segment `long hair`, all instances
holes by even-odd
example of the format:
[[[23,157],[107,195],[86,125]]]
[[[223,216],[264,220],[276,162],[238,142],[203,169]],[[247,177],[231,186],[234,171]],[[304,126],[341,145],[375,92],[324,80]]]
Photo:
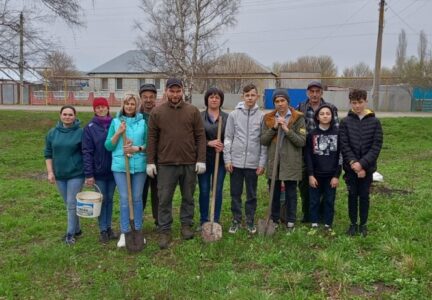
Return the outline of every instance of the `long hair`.
[[[140,99],[136,94],[131,92],[127,92],[122,99],[120,113],[121,111],[121,115],[125,115],[124,107],[125,103],[131,101],[131,100],[135,101],[136,106],[135,111],[135,115],[138,111],[139,113],[140,100],[138,99]]]

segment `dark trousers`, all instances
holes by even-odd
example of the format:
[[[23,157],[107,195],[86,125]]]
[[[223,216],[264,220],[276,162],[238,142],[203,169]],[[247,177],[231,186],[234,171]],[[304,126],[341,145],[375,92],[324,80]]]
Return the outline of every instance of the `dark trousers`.
[[[309,178],[306,169],[303,169],[302,176],[302,180],[298,182],[298,187],[299,189],[302,202],[302,209],[303,217],[302,222],[311,222],[310,211],[310,205],[309,184]],[[323,202],[320,202],[321,204],[319,208],[319,222],[322,222],[323,220],[324,209]]]
[[[286,211],[285,209],[286,214],[285,218],[286,222],[294,223],[296,221],[297,199],[297,181],[283,181],[285,188],[285,199]],[[281,203],[280,199],[281,195],[281,180],[276,180],[273,195],[272,208],[271,217],[274,222],[278,223],[280,218],[281,218],[280,214],[281,210]],[[270,179],[269,182],[270,185]]]
[[[334,206],[336,193],[336,189],[330,186],[330,182],[333,177],[315,177],[318,182],[318,187],[316,188],[309,187],[310,211],[310,219],[311,223],[319,223],[320,219],[320,208],[323,207],[323,218],[324,224],[332,226],[334,215]]]
[[[348,191],[348,207],[349,217],[352,224],[357,224],[358,214],[360,218],[360,225],[365,225],[368,219],[369,203],[369,196],[370,188],[372,181],[372,174],[367,173],[366,178],[358,178],[356,172],[349,171],[345,173],[344,177]]]
[[[159,201],[158,194],[157,181],[157,177],[156,175],[154,179],[149,176],[147,176],[143,191],[143,210],[145,210],[147,201],[148,194],[149,188],[150,190],[151,197],[152,215],[155,221],[155,224],[157,227],[158,223],[158,209]]]
[[[177,184],[180,186],[181,195],[180,220],[181,224],[191,226],[193,225],[194,210],[194,201],[193,196],[196,184],[196,178],[195,165],[181,165],[177,166],[171,165],[167,166],[163,165],[164,166],[158,166],[158,189],[159,203],[158,218],[159,230],[162,232],[171,230],[171,225],[173,221],[172,214],[172,203],[174,194]]]
[[[256,198],[258,176],[256,173],[256,169],[248,169],[238,168],[234,167],[230,177],[231,201],[231,209],[233,216],[233,220],[241,224],[242,218],[242,202],[241,198],[243,190],[243,183],[245,183],[246,187],[245,215],[247,224],[254,224],[254,218],[257,205],[257,196]]]

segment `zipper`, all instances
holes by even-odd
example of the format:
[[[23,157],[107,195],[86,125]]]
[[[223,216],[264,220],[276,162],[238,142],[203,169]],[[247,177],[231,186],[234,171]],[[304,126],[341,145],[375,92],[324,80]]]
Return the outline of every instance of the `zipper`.
[[[244,164],[243,168],[246,168],[247,155],[248,151],[249,132],[249,125],[250,113],[250,109],[248,109],[247,123],[246,138],[246,142],[245,155]]]

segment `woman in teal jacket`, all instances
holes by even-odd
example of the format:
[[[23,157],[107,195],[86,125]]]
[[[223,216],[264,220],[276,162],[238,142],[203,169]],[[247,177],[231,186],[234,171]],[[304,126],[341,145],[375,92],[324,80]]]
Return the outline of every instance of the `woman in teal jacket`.
[[[46,137],[46,144],[44,153],[48,177],[48,181],[52,184],[56,183],[59,191],[66,205],[67,211],[67,232],[65,236],[65,243],[71,245],[75,243],[75,237],[81,234],[79,219],[76,213],[76,195],[81,189],[84,181],[83,162],[81,150],[82,130],[80,127],[80,122],[76,117],[76,111],[74,107],[67,105],[61,108],[60,113],[60,120],[55,128],[50,129]]]
[[[122,107],[116,118],[114,118],[110,126],[105,144],[106,149],[112,152],[112,169],[119,193],[120,197],[120,225],[121,235],[116,247],[125,247],[125,233],[130,232],[129,223],[129,210],[125,160],[125,154],[129,159],[129,164],[134,215],[134,224],[136,229],[139,230],[143,227],[143,208],[142,197],[143,189],[146,178],[146,153],[147,127],[142,114],[138,112],[139,98],[132,94],[126,94],[122,101]],[[124,131],[126,134],[126,143],[123,139]]]

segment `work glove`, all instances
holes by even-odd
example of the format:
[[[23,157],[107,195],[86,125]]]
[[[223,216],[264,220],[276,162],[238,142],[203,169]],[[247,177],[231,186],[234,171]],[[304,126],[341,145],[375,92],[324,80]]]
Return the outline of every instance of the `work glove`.
[[[154,178],[157,174],[157,169],[155,164],[148,164],[146,168],[146,172],[149,177]]]
[[[195,170],[197,174],[201,174],[205,173],[206,169],[206,164],[201,162],[197,162],[196,165]]]

